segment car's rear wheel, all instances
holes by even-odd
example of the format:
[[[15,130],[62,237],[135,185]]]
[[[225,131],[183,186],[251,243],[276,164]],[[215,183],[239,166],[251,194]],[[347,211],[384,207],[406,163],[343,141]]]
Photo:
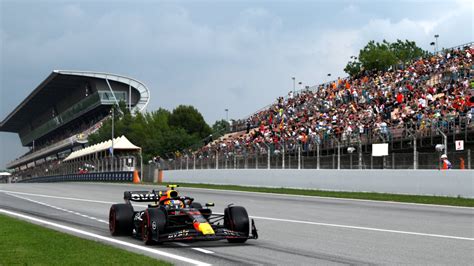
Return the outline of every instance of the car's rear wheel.
[[[166,215],[161,209],[157,208],[150,208],[145,211],[143,216],[142,231],[142,238],[143,242],[147,245],[151,245],[159,242],[159,233],[165,231],[166,221]]]
[[[249,234],[249,217],[247,212],[245,208],[240,206],[234,206],[224,209],[224,225],[227,229],[239,232],[244,235],[240,238],[227,238],[228,242],[233,243],[243,243],[247,241]]]
[[[133,206],[129,204],[115,204],[111,206],[109,213],[109,230],[113,236],[124,235],[132,235],[133,229],[133,217],[134,213]]]

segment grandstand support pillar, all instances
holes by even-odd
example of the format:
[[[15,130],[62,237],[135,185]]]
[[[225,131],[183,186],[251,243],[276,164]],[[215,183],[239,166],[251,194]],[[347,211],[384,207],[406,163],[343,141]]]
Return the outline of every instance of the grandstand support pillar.
[[[359,141],[359,148],[358,152],[359,150],[358,157],[359,157],[358,160],[358,169],[361,170],[362,170],[362,144],[360,140]]]
[[[218,157],[218,151],[216,151],[216,168],[214,169],[219,169],[218,166],[218,162],[219,164],[218,159],[219,155]]]
[[[188,157],[190,156],[186,155],[186,170],[189,170],[189,163],[188,165],[189,158]]]
[[[193,154],[193,170],[196,170],[196,156],[197,155]]]
[[[319,171],[320,167],[320,144],[318,141],[317,146],[317,168]]]
[[[301,145],[298,145],[298,169],[301,169]]]

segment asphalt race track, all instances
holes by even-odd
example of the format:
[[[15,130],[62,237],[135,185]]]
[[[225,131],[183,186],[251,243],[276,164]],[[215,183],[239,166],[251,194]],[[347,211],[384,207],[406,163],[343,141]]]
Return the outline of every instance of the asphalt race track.
[[[123,184],[63,183],[52,183],[50,184],[0,184],[0,209],[40,219],[34,222],[48,227],[89,238],[93,238],[126,249],[173,262],[178,265],[199,264],[278,264],[301,265],[378,264],[471,265],[474,260],[474,208],[433,206],[410,204],[281,195],[184,188],[177,189],[183,195],[188,195],[202,203],[215,202],[214,212],[222,213],[225,206],[230,203],[243,206],[255,220],[260,239],[250,240],[243,244],[230,244],[225,241],[182,243],[169,243],[153,246],[148,249],[138,249],[144,246],[141,241],[128,237],[111,237],[108,230],[108,212],[111,204],[123,202],[123,190],[151,190],[151,186],[138,186]],[[143,208],[144,204],[135,205],[137,209]],[[121,241],[112,244],[109,239]]]

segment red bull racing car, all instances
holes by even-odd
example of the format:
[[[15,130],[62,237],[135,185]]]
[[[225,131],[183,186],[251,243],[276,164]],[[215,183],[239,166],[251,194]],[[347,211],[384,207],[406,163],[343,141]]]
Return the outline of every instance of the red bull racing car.
[[[125,203],[112,205],[109,214],[109,228],[112,235],[129,235],[142,239],[146,245],[165,242],[174,241],[215,240],[227,239],[231,243],[243,243],[250,239],[257,239],[258,236],[254,221],[250,220],[245,207],[229,205],[225,208],[223,215],[213,214],[210,207],[214,207],[214,203],[207,203],[204,208],[199,202],[195,202],[193,198],[184,196],[179,196],[175,185],[169,185],[166,191],[128,191],[124,192]],[[141,211],[135,211],[131,202],[150,202],[147,208]]]

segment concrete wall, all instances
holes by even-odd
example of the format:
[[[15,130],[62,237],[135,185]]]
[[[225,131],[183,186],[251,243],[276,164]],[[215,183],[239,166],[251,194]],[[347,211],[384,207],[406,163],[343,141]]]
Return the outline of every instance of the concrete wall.
[[[314,170],[310,169],[294,170],[260,170],[252,169],[230,170],[217,170],[173,170],[164,172],[163,182],[176,182],[222,184],[249,186],[278,187],[347,191],[425,195],[461,196],[463,197],[474,198],[474,170],[451,170],[447,171],[431,170]]]

